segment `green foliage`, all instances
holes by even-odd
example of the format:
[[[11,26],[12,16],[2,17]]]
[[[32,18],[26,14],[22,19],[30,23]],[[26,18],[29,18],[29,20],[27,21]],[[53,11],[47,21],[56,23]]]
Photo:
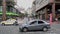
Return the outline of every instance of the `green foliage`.
[[[11,5],[15,5],[17,3],[13,0],[6,0],[6,4],[9,5],[11,2]],[[0,5],[2,5],[3,0],[0,0]]]
[[[28,16],[28,14],[25,10],[24,16],[25,15],[26,18]]]
[[[11,2],[6,2],[7,4],[11,3],[13,5],[17,4],[13,1],[9,1]]]

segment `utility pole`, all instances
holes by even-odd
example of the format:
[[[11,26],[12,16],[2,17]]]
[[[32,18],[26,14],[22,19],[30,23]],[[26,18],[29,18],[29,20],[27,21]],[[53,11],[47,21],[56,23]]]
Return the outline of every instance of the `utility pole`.
[[[3,10],[2,19],[4,22],[6,19],[6,0],[3,0],[2,5],[3,5],[3,9],[1,10]]]

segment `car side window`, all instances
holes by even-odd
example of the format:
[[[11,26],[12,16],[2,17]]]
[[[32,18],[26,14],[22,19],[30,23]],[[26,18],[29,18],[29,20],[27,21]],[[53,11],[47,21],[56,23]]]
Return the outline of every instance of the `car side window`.
[[[37,21],[34,21],[30,23],[30,25],[37,24]]]
[[[43,24],[45,22],[41,21],[38,21],[38,24]]]

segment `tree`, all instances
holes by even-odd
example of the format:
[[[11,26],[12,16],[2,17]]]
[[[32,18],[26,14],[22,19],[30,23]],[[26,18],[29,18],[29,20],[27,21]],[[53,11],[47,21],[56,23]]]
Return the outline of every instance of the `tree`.
[[[2,5],[3,3],[3,12],[2,19],[5,20],[6,20],[6,0],[3,0]]]
[[[10,0],[0,0],[0,1],[4,1],[3,2],[0,2],[1,3],[2,3],[3,7],[3,11],[2,20],[4,20],[5,22],[6,18],[6,10],[7,12],[6,7],[10,6],[10,7],[15,5],[16,3],[14,1]]]
[[[21,18],[23,18],[25,15],[22,13],[20,13],[19,16]]]
[[[25,17],[28,17],[28,14],[25,10],[25,15],[24,13]]]

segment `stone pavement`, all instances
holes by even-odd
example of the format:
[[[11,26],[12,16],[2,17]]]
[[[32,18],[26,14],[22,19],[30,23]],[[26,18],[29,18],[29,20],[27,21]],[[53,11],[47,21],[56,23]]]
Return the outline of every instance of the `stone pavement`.
[[[51,30],[50,30],[46,32],[41,31],[37,31],[25,32],[19,32],[19,26],[0,26],[0,34],[60,34],[60,24],[52,24],[51,26]]]

